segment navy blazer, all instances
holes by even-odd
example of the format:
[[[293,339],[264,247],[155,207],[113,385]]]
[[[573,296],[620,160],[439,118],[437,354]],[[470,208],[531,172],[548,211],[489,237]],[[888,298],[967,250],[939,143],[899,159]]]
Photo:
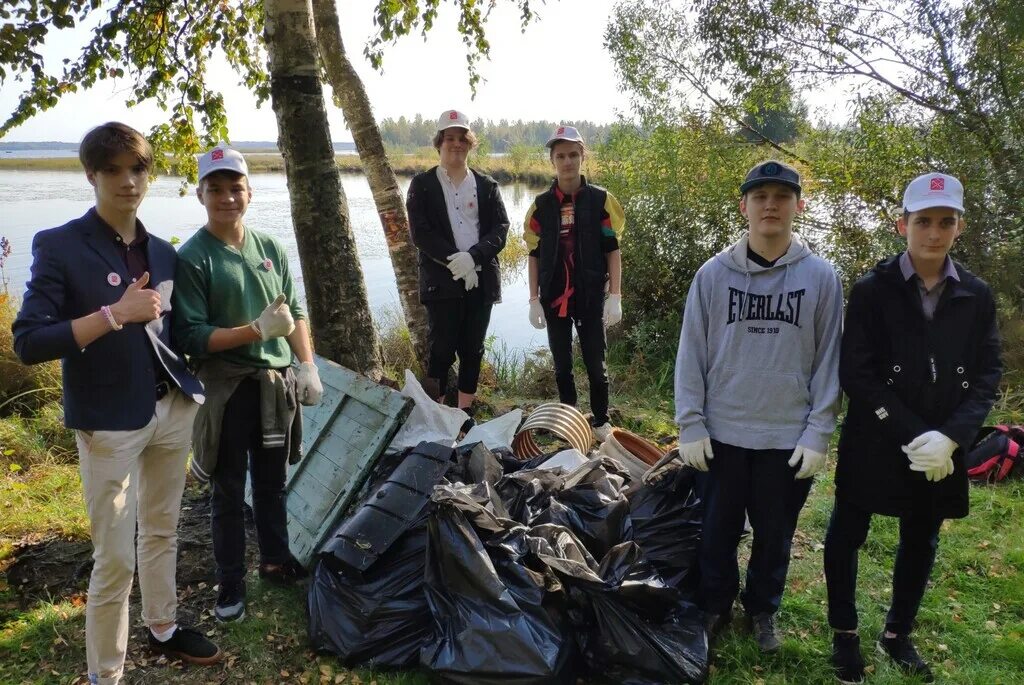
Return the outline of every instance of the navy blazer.
[[[72,334],[71,320],[97,312],[101,306],[117,303],[130,281],[126,266],[106,227],[92,208],[85,215],[62,226],[36,233],[32,245],[33,262],[21,309],[12,327],[16,355],[26,364],[62,359],[64,417],[67,428],[86,430],[134,430],[146,426],[155,413],[157,374],[154,361],[160,361],[167,373],[187,396],[200,403],[205,400],[202,385],[188,369],[183,356],[175,349],[171,339],[171,300],[177,255],[170,243],[150,234],[147,245],[150,279],[148,286],[161,294],[162,316],[147,323],[126,323],[121,330],[107,333],[83,349],[79,349]]]

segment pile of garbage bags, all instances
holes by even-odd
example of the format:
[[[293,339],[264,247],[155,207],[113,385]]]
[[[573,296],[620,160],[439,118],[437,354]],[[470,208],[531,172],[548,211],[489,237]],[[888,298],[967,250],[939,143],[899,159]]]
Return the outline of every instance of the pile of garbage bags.
[[[424,668],[436,681],[480,685],[492,683],[551,684],[577,681],[639,684],[704,682],[707,674],[707,640],[699,612],[690,600],[695,586],[695,558],[700,535],[700,501],[693,491],[692,470],[677,470],[661,482],[649,485],[636,482],[616,459],[561,452],[521,461],[506,449],[479,442],[455,448],[426,442],[383,456],[357,503],[322,550],[308,594],[309,634],[314,649],[335,654],[346,666],[385,669]]]

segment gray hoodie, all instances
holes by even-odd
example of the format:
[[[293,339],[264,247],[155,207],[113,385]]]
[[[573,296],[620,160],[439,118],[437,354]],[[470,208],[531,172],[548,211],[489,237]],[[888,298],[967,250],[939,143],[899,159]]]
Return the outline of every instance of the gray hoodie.
[[[789,250],[772,267],[762,267],[747,259],[747,233],[736,243],[706,262],[698,271],[690,287],[684,311],[675,372],[676,421],[680,428],[680,443],[693,442],[708,437],[726,444],[752,449],[792,449],[799,445],[824,454],[835,425],[840,393],[838,366],[842,319],[842,286],[832,264],[817,256],[794,234]]]

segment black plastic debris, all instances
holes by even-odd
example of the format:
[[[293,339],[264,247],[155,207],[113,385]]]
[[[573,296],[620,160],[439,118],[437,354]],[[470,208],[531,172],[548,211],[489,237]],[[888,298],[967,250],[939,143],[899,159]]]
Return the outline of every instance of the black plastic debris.
[[[535,517],[536,522],[563,525],[573,532],[596,559],[601,559],[615,545],[631,539],[633,534],[628,501],[624,493],[628,475],[618,463],[607,457],[593,458],[566,478],[562,488],[553,493],[546,514]]]
[[[527,557],[531,554],[525,527],[495,514],[489,485],[476,488],[440,486],[434,494],[435,511],[430,518],[426,576],[426,595],[436,626],[437,640],[421,651],[421,664],[442,682],[482,685],[514,683],[520,685],[553,685],[572,682],[573,642],[567,631],[564,613],[553,603],[557,596],[548,592],[545,573],[530,568]]]
[[[372,668],[398,668],[415,667],[418,663],[421,649],[434,641],[433,624],[424,589],[424,574],[427,540],[427,519],[425,514],[387,548],[364,572],[340,573],[331,569],[323,555],[316,568],[308,594],[309,625],[308,630],[312,649],[335,654],[344,665]]]
[[[503,476],[503,469],[501,463],[482,441],[466,445],[462,445],[455,449],[455,465],[447,475],[447,479],[452,482],[461,482],[466,484],[485,483],[494,484]]]
[[[434,486],[440,482],[452,465],[453,449],[441,445],[423,442],[407,453],[387,479],[340,525],[335,534],[321,550],[321,555],[332,569],[347,571],[364,571],[374,564],[381,554],[420,517],[430,498]]]
[[[591,675],[588,680],[635,685],[652,685],[664,683],[702,683],[706,679],[708,662],[707,638],[696,606],[683,601],[676,590],[664,584],[635,543],[626,542],[612,548],[597,568],[585,550],[575,549],[572,542],[557,526],[537,526],[532,531],[531,543],[539,558],[560,577],[568,593],[571,618],[582,660]]]
[[[701,537],[703,505],[694,487],[694,469],[676,469],[673,474],[654,484],[642,486],[628,493],[633,534],[633,539],[642,550],[646,559],[652,563],[665,583],[679,590],[686,599],[691,599],[696,589],[698,570],[696,558]]]

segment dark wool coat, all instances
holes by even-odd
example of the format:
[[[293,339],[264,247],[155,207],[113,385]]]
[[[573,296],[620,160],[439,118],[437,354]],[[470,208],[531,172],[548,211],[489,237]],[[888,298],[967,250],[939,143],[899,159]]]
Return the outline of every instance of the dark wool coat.
[[[954,262],[960,281],[948,280],[932,321],[924,317],[916,279],[904,280],[897,256],[882,261],[855,284],[850,293],[841,348],[840,382],[850,402],[841,433],[835,495],[873,513],[900,516],[911,513],[944,518],[963,518],[969,511],[969,485],[963,458],[994,403],[1001,374],[1000,348],[993,295],[985,282]],[[942,433],[960,445],[953,456],[954,472],[940,482],[927,482],[924,473],[911,471],[909,459],[900,448],[931,429]]]
[[[467,296],[463,280],[453,280],[447,265],[449,256],[459,251],[456,246],[443,191],[435,167],[412,178],[407,195],[407,208],[412,243],[418,248],[419,290],[421,302],[460,298]],[[480,228],[479,241],[467,251],[481,269],[478,281],[486,303],[492,304],[501,300],[499,261],[497,255],[505,245],[509,224],[508,216],[495,179],[470,169],[476,180]]]

